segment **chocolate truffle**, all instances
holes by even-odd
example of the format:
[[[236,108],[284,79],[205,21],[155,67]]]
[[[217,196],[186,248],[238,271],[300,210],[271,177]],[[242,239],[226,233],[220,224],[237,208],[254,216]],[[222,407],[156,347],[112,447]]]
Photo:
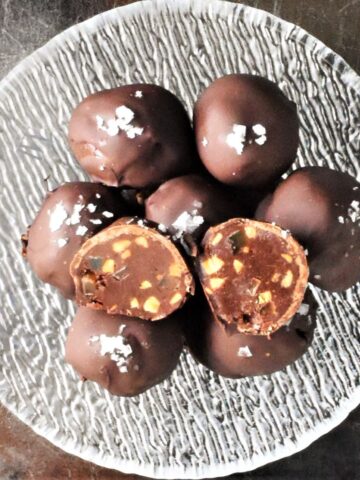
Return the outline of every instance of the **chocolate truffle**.
[[[218,185],[199,175],[186,175],[169,180],[160,186],[146,201],[146,218],[165,226],[176,239],[189,234],[197,241],[209,227],[235,216],[245,216],[247,211],[246,205],[225,189]]]
[[[288,322],[298,309],[302,301],[307,284],[308,270],[306,258],[302,247],[285,231],[276,226],[247,219],[232,219],[224,223],[209,229],[204,238],[202,244],[204,250],[197,263],[200,280],[211,307],[219,320],[243,333],[268,335]]]
[[[266,198],[257,210],[256,217],[267,222],[274,222],[283,228],[288,229],[308,250],[308,256],[310,272],[310,280],[316,285],[329,291],[339,291],[347,289],[360,280],[360,184],[350,175],[322,167],[306,167],[296,171],[283,181],[271,196]]]
[[[121,314],[148,320],[158,320],[163,319],[182,306],[189,295],[194,293],[194,280],[187,266],[175,244],[168,238],[142,220],[136,219],[123,219],[116,222],[88,240],[75,255],[70,267],[70,271],[75,283],[77,302],[81,305],[104,310],[111,314]]]
[[[133,396],[141,393],[162,381],[170,375],[176,366],[183,346],[182,320],[178,312],[162,322],[148,322],[135,318],[131,318],[121,315],[109,315],[104,312],[81,307],[77,313],[68,334],[66,346],[66,361],[73,366],[83,379],[95,381],[115,395],[124,396]]]
[[[234,74],[222,77],[213,82],[203,93],[196,103],[194,113],[194,123],[197,146],[201,160],[209,172],[223,183],[245,187],[266,187],[282,175],[295,159],[299,141],[299,125],[296,105],[288,99],[274,83],[259,76],[244,74]]]
[[[316,323],[316,303],[309,290],[300,308],[288,325],[284,326],[269,336],[255,335],[249,335],[234,331],[230,333],[216,318],[205,301],[200,301],[197,309],[193,308],[191,316],[187,322],[186,339],[191,352],[200,362],[215,372],[223,376],[233,378],[270,374],[284,368],[295,361],[305,353],[311,344]]]
[[[96,184],[85,182],[73,182],[64,184],[54,190],[47,195],[34,221],[22,239],[24,248],[23,253],[33,270],[41,280],[58,288],[62,295],[67,298],[72,298],[74,294],[74,283],[69,272],[70,264],[75,254],[86,240],[119,217],[131,213],[131,209],[123,200],[118,189],[111,188]]]
[[[191,170],[195,155],[194,139],[189,119],[180,101],[170,92],[159,86],[147,84],[134,84],[95,93],[85,98],[73,112],[69,126],[69,142],[76,158],[93,179],[111,186],[125,186],[139,188],[157,185],[170,178],[186,173]]]

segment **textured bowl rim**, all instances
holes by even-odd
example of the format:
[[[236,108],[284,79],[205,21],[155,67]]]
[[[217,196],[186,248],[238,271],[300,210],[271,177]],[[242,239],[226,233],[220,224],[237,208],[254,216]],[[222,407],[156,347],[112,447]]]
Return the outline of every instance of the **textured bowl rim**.
[[[65,40],[76,41],[84,30],[89,35],[116,17],[119,21],[123,18],[130,18],[146,11],[154,13],[158,10],[166,11],[170,13],[175,11],[180,13],[190,11],[195,14],[207,11],[214,15],[225,17],[236,10],[240,10],[255,23],[262,24],[267,20],[273,28],[279,29],[290,36],[296,33],[300,41],[318,54],[338,72],[343,82],[351,86],[355,91],[360,93],[360,77],[343,58],[302,28],[279,18],[269,13],[259,9],[241,4],[237,4],[222,0],[142,0],[132,4],[115,8],[99,14],[78,24],[72,26],[54,37],[43,46],[24,59],[7,74],[0,82],[0,90],[11,88],[11,83],[14,78],[22,75],[32,66],[34,62],[43,60],[55,50]],[[292,455],[304,449],[344,421],[347,417],[360,403],[360,384],[354,391],[350,398],[345,398],[337,408],[335,414],[318,424],[317,427],[302,434],[296,442],[285,439],[284,444],[269,455],[258,455],[250,460],[240,460],[226,464],[206,465],[199,467],[169,467],[149,465],[141,465],[133,461],[126,461],[108,456],[101,456],[95,447],[84,449],[69,439],[65,440],[53,429],[40,428],[32,425],[31,412],[23,411],[19,412],[6,402],[6,396],[0,389],[0,401],[16,416],[36,433],[66,452],[101,466],[117,470],[126,473],[131,473],[150,477],[168,479],[194,479],[219,477],[253,470],[272,462]]]

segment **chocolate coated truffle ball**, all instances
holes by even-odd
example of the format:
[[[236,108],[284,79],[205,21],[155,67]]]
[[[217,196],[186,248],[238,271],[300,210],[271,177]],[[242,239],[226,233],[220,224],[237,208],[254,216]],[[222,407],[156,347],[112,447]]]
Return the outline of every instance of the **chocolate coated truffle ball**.
[[[310,346],[316,324],[316,304],[312,294],[308,291],[299,311],[293,318],[288,325],[281,328],[269,336],[243,334],[235,331],[230,331],[216,319],[205,301],[200,301],[197,308],[193,308],[192,313],[189,317],[187,324],[186,339],[192,354],[203,364],[215,372],[225,377],[236,378],[268,374],[281,370],[302,356]]]
[[[86,97],[73,112],[69,127],[69,141],[76,158],[93,179],[111,186],[125,186],[140,188],[158,185],[169,178],[186,173],[191,170],[194,157],[194,141],[189,119],[180,101],[171,93],[162,87],[146,84],[134,84],[96,93]]]
[[[95,381],[115,395],[124,396],[132,396],[137,395],[166,379],[176,367],[183,345],[182,321],[180,313],[175,314],[164,321],[152,323],[120,315],[109,315],[102,311],[95,311],[81,306],[77,313],[68,334],[66,346],[66,361],[73,366],[83,379]]]
[[[163,319],[182,306],[189,296],[194,293],[194,280],[183,258],[174,243],[154,227],[150,227],[144,220],[135,218],[120,219],[85,242],[75,255],[70,267],[70,271],[75,283],[77,302],[81,305],[96,309],[102,309],[111,314],[122,314],[147,320],[158,320]]]
[[[90,237],[122,215],[130,214],[131,209],[125,203],[120,194],[120,190],[86,182],[74,182],[64,184],[48,194],[33,223],[23,238],[24,246],[24,254],[33,270],[41,280],[58,288],[64,297],[73,298],[75,289],[74,284],[69,272],[70,263],[76,253],[84,242]]]
[[[267,222],[273,222],[290,231],[308,250],[308,256],[310,271],[310,280],[318,286],[330,291],[339,291],[347,289],[360,280],[360,184],[350,175],[322,167],[307,167],[298,170],[281,183],[272,195],[264,200],[257,210],[256,217]]]
[[[245,216],[248,209],[242,201],[220,186],[199,175],[187,175],[169,180],[160,186],[146,201],[146,217],[151,220],[166,227],[177,239],[184,235],[189,235],[198,240],[209,227],[235,216]]]
[[[299,126],[296,105],[288,99],[274,83],[262,77],[244,74],[234,74],[220,78],[212,83],[203,93],[196,103],[194,113],[194,122],[197,147],[202,161],[209,172],[223,183],[245,187],[266,187],[282,175],[295,159],[299,141]]]
[[[218,319],[226,325],[230,325],[242,333],[268,335],[275,331],[288,322],[297,311],[303,299],[307,284],[308,268],[304,250],[292,236],[278,227],[267,223],[246,219],[235,218],[209,229],[202,240],[203,252],[196,261],[200,280],[207,298]]]

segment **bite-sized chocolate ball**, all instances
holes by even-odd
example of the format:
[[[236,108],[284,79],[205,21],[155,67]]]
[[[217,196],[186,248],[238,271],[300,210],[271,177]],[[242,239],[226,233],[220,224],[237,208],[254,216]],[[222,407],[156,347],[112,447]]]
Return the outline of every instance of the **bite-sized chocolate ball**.
[[[278,227],[267,223],[247,219],[235,218],[211,228],[207,231],[202,242],[203,251],[197,260],[197,268],[203,289],[210,304],[218,319],[226,325],[232,326],[241,333],[269,335],[287,323],[297,311],[303,299],[307,285],[308,269],[306,257],[302,248],[292,236]]]
[[[195,152],[193,135],[189,119],[180,101],[170,92],[159,86],[147,84],[134,84],[95,93],[84,99],[73,112],[69,126],[69,141],[76,158],[93,179],[111,186],[125,186],[140,188],[157,185],[170,178],[189,172],[193,166]]]
[[[241,202],[240,198],[235,198],[235,195],[218,185],[199,175],[186,175],[169,180],[160,186],[146,201],[146,218],[166,227],[175,238],[180,238],[184,235],[190,235],[197,240],[211,226],[235,216],[245,216],[248,210],[245,201]]]
[[[68,334],[66,346],[66,360],[79,374],[85,380],[95,381],[114,395],[125,396],[134,396],[143,392],[167,378],[172,372],[176,366],[183,346],[183,320],[180,312],[173,315],[164,321],[151,323],[135,318],[131,318],[120,315],[109,315],[104,312],[81,307],[77,313]]]
[[[204,300],[199,300],[197,308],[193,308],[186,324],[186,340],[192,354],[203,364],[215,372],[225,377],[236,378],[268,374],[281,370],[296,360],[304,354],[311,344],[316,323],[316,303],[309,290],[298,312],[288,324],[284,326],[269,336],[243,334],[235,330],[231,331],[218,321]]]
[[[133,317],[139,317],[145,320],[159,320],[165,318],[183,305],[189,296],[194,294],[194,280],[180,252],[172,241],[162,233],[142,219],[132,218],[125,218],[117,221],[85,242],[75,255],[71,263],[70,272],[74,280],[76,291],[76,300],[80,305],[103,310],[110,314],[121,314]]]
[[[209,172],[223,183],[245,187],[266,187],[282,175],[295,159],[299,141],[299,125],[296,105],[285,96],[276,84],[260,76],[244,74],[234,74],[222,77],[213,82],[203,93],[196,103],[194,111],[194,123],[197,146],[201,160]]]
[[[256,217],[267,222],[274,222],[283,228],[288,229],[308,250],[308,258],[310,270],[310,280],[318,286],[329,291],[339,291],[347,289],[360,280],[360,184],[352,176],[324,167],[306,167],[296,171],[283,181],[271,196],[267,197],[258,208]]]
[[[98,184],[83,182],[73,182],[64,184],[54,190],[47,195],[34,221],[23,238],[24,254],[33,270],[41,280],[58,288],[64,297],[73,298],[75,290],[74,283],[69,271],[70,264],[75,254],[86,240],[103,228],[107,226],[119,217],[131,213],[131,209],[122,198],[119,189],[111,188]]]

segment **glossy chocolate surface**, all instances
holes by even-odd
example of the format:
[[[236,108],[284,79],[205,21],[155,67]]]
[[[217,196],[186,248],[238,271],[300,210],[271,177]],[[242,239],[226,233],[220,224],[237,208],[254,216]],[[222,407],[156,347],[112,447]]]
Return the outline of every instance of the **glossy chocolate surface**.
[[[74,295],[74,283],[69,272],[70,263],[75,254],[86,240],[119,217],[131,213],[132,209],[123,199],[119,190],[88,182],[74,182],[63,184],[47,195],[36,217],[24,238],[24,253],[31,267],[41,280],[58,288],[64,297],[71,299]]]
[[[310,271],[310,279],[315,285],[330,291],[339,291],[347,289],[360,280],[360,184],[350,175],[323,167],[306,167],[296,171],[280,184],[273,194],[265,199],[258,208],[256,215],[258,219],[276,223],[283,228],[288,229],[308,250],[308,256]]]
[[[73,112],[69,126],[69,142],[76,158],[93,179],[112,186],[124,186],[140,188],[158,185],[168,179],[188,172],[194,167],[195,153],[193,134],[188,116],[179,100],[169,91],[159,86],[147,84],[133,84],[98,92],[89,96],[82,101]]]
[[[175,314],[164,321],[151,323],[137,318],[131,318],[120,315],[109,315],[102,311],[97,311],[80,306],[69,331],[66,346],[66,361],[71,364],[83,379],[95,381],[115,395],[126,396],[138,395],[168,377],[176,366],[183,346],[183,335],[182,330],[183,320],[180,313]]]
[[[166,227],[175,238],[180,238],[184,235],[190,235],[198,241],[209,227],[233,217],[245,215],[248,210],[245,199],[241,199],[239,194],[237,195],[218,184],[199,175],[192,174],[172,179],[161,185],[146,201],[146,218]]]
[[[281,370],[296,360],[304,354],[311,344],[316,323],[316,310],[317,306],[312,294],[308,291],[299,310],[290,322],[269,336],[257,335],[249,335],[234,331],[230,332],[222,323],[217,320],[204,299],[200,299],[193,307],[187,322],[186,339],[191,352],[204,365],[222,376],[234,378],[269,374]]]
[[[289,167],[295,158],[299,141],[299,126],[296,105],[285,96],[276,84],[262,77],[244,74],[234,74],[222,77],[214,81],[202,94],[196,103],[194,111],[194,122],[197,146],[201,160],[207,169],[215,178],[224,183],[244,187],[266,187],[279,178]]]

